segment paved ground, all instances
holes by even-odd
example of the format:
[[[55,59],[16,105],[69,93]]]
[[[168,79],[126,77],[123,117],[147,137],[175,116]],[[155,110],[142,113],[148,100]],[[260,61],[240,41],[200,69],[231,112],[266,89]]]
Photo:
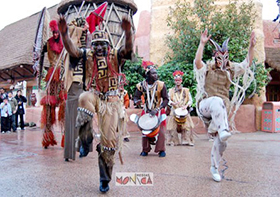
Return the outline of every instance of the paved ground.
[[[210,164],[210,153],[212,142],[208,141],[206,135],[199,135],[197,139],[194,147],[183,146],[173,147],[167,147],[167,154],[166,158],[159,158],[156,154],[152,153],[147,157],[140,157],[139,154],[141,150],[141,137],[138,132],[134,132],[124,151],[123,158],[125,163],[123,166],[117,159],[113,175],[117,172],[153,172],[154,178],[154,186],[150,187],[120,187],[115,185],[115,177],[110,185],[111,189],[106,196],[200,196],[280,196],[280,133],[266,133],[262,132],[237,134],[230,138],[228,148],[225,154],[225,158],[229,167],[225,173],[226,178],[219,183],[214,182],[211,178],[209,170]],[[92,153],[86,158],[77,158],[76,161],[66,162],[63,159],[63,149],[59,146],[52,147],[44,150],[41,146],[41,131],[37,128],[9,134],[0,134],[0,196],[84,196],[105,196],[101,194],[98,189],[99,183],[99,176],[96,151]],[[60,140],[60,133],[56,132],[57,139]]]

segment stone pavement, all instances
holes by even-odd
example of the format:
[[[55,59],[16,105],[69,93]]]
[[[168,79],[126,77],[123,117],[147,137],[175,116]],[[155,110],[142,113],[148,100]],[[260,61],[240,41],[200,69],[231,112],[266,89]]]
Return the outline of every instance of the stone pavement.
[[[41,138],[42,134],[39,128],[29,129],[8,134],[0,134],[0,196],[6,197],[25,196],[115,196],[200,196],[280,196],[280,133],[267,133],[261,132],[236,134],[229,139],[228,147],[224,156],[229,167],[225,173],[225,179],[219,183],[212,181],[210,171],[210,154],[212,143],[208,141],[207,136],[203,134],[198,136],[194,147],[185,146],[167,147],[167,156],[160,159],[156,153],[150,153],[148,157],[140,157],[141,147],[141,135],[137,132],[131,133],[131,141],[126,144],[123,155],[124,165],[121,165],[118,159],[114,168],[110,191],[105,195],[99,193],[99,176],[96,150],[85,158],[77,158],[76,161],[65,162],[63,158],[63,149],[58,145],[45,150],[41,146]],[[115,172],[153,172],[154,178],[154,187],[134,186],[120,187],[115,185]],[[61,135],[57,130],[55,134],[60,144]]]

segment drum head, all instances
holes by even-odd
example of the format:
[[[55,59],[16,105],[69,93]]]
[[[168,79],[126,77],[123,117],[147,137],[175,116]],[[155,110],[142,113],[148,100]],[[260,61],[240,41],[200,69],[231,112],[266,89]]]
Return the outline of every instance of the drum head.
[[[176,116],[183,117],[185,117],[188,113],[188,111],[186,109],[178,108],[176,110],[175,108],[175,112],[174,110]]]
[[[151,133],[153,131],[151,130],[147,130],[149,131],[145,130],[142,130],[142,134],[147,135]]]
[[[138,122],[138,126],[143,130],[153,130],[158,124],[158,120],[157,116],[155,116],[151,117],[150,114],[149,115],[148,113],[143,115],[139,118]]]

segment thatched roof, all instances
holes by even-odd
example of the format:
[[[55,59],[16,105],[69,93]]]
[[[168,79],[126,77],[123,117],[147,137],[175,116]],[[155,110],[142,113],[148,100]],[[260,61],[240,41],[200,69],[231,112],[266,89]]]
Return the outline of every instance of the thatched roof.
[[[33,53],[32,53],[36,30],[39,18],[40,12],[39,12],[32,15],[21,20],[11,24],[7,26],[0,31],[0,81],[4,81],[11,78],[11,76],[16,80],[20,80],[33,77],[33,71],[32,67],[33,63],[32,61]],[[48,9],[48,10],[52,19],[56,14],[57,5]]]
[[[71,5],[78,5],[82,4],[83,0],[63,0],[59,3],[58,7],[57,12],[60,13],[64,14],[67,10],[70,4]],[[137,6],[134,2],[134,0],[105,0],[109,3],[113,3],[112,2],[118,5],[124,6],[128,6],[132,9],[134,14],[135,14],[137,10]],[[97,4],[105,2],[104,0],[87,0],[85,1],[91,3],[95,3]]]

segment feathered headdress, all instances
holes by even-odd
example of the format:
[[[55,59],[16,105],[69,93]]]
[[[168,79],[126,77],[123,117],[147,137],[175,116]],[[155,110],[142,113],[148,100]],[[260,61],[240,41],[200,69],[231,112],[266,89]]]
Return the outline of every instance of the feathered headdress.
[[[52,20],[49,24],[50,28],[52,32],[57,31],[58,31],[58,25],[56,20]]]
[[[178,70],[177,70],[173,72],[173,77],[175,78],[180,77],[181,79],[184,74],[182,71]]]
[[[153,62],[149,61],[142,61],[142,65],[141,65],[144,69],[145,70],[145,74],[146,74],[153,68],[155,68],[156,70],[156,68]]]

